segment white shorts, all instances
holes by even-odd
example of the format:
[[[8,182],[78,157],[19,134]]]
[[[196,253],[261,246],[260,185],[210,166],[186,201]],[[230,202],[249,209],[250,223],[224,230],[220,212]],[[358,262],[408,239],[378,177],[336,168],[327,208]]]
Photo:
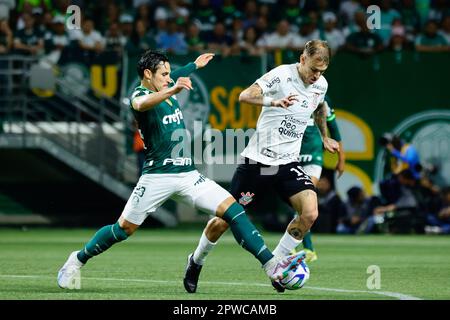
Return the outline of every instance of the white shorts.
[[[232,197],[230,193],[215,182],[207,178],[196,170],[188,172],[173,174],[145,174],[141,176],[137,184],[129,198],[122,213],[122,217],[134,224],[141,225],[149,214],[153,212],[167,200],[171,199],[189,204],[200,210],[211,215],[215,215],[218,207],[225,199]]]
[[[322,170],[322,167],[318,165],[314,164],[309,164],[311,165],[302,166],[303,170],[304,168],[305,173],[311,177],[316,177],[314,178],[320,179],[321,174]]]

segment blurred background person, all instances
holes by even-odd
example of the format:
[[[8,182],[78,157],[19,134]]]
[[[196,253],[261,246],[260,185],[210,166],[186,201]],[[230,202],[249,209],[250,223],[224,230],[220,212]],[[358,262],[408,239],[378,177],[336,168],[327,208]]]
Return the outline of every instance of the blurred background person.
[[[442,35],[438,33],[438,26],[437,22],[433,20],[429,20],[425,25],[422,33],[416,38],[415,43],[415,47],[416,51],[421,52],[445,52],[449,51],[449,45],[446,40]]]

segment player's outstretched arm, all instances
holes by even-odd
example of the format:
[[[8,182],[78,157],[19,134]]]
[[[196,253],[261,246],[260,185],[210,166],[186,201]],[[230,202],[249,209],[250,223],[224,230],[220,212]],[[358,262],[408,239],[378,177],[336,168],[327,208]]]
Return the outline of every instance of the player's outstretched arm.
[[[298,101],[296,94],[291,94],[284,98],[276,100],[270,97],[263,96],[262,90],[260,86],[256,83],[242,91],[239,97],[239,102],[243,102],[254,105],[258,106],[275,107],[279,107],[286,108],[292,105],[294,101]]]
[[[214,56],[214,53],[204,53],[197,57],[195,61],[191,62],[186,65],[171,72],[171,77],[175,83],[180,77],[186,77],[188,76],[196,70],[205,67]]]
[[[134,110],[141,112],[147,111],[161,103],[163,101],[169,98],[169,97],[178,93],[183,89],[190,90],[192,89],[192,85],[191,80],[187,77],[180,77],[172,87],[167,88],[160,91],[149,94],[136,97],[132,100],[132,105]]]

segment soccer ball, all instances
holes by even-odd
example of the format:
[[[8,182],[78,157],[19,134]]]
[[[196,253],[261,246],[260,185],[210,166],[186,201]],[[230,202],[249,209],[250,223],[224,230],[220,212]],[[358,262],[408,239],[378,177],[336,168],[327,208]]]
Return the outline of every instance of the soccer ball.
[[[280,281],[280,282],[286,289],[291,290],[296,290],[302,288],[310,276],[310,272],[309,268],[305,262],[306,261],[302,261],[298,266],[297,268],[288,272],[288,276],[281,280]]]

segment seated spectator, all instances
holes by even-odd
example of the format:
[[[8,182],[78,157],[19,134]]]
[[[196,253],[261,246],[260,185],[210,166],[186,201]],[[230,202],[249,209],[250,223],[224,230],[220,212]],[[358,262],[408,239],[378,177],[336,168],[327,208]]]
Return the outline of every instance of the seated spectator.
[[[439,208],[437,214],[429,213],[427,217],[427,225],[425,228],[425,233],[442,234],[450,234],[450,187],[447,187],[442,190],[441,195],[441,203]]]
[[[0,21],[4,20],[8,21],[10,17],[10,12],[15,6],[15,4],[16,0],[0,0]]]
[[[241,54],[252,56],[259,56],[263,54],[264,50],[256,45],[258,39],[255,27],[248,27],[244,32],[244,36],[242,40],[241,40],[239,44],[241,52]]]
[[[337,19],[334,13],[330,12],[324,12],[322,18],[324,25],[324,36],[331,50],[332,54],[335,54],[345,43],[345,38],[342,31],[336,28]]]
[[[442,21],[441,25],[441,29],[439,32],[440,35],[446,39],[447,45],[450,45],[450,15],[447,15]]]
[[[416,179],[420,179],[420,158],[417,149],[411,144],[407,143],[397,135],[393,135],[385,134],[386,142],[385,146],[391,155],[391,171],[393,174],[397,174],[406,169],[410,170],[415,178]]]
[[[333,233],[336,231],[339,219],[341,217],[345,216],[345,206],[339,196],[332,187],[331,181],[329,177],[324,174],[320,179],[317,186],[318,202],[318,209],[320,213],[315,223],[312,228],[313,231],[317,231],[329,233]]]
[[[196,6],[194,6],[193,11],[191,15],[192,19],[197,23],[202,33],[204,33],[212,31],[217,20],[214,10],[210,4],[210,0],[199,0]]]
[[[367,26],[366,22],[365,15],[359,14],[355,16],[355,21],[358,26],[360,31],[350,34],[346,40],[346,48],[351,52],[359,54],[363,56],[370,56],[379,52],[383,50],[383,44],[382,40],[378,35],[371,32]]]
[[[121,35],[120,31],[119,24],[115,22],[114,22],[109,25],[109,29],[106,31],[105,36],[105,50],[109,51],[114,52],[120,57],[122,56],[124,48],[126,44],[127,39]]]
[[[184,34],[178,30],[178,26],[174,18],[168,21],[168,27],[166,32],[161,32],[156,38],[156,43],[158,48],[163,50],[169,53],[176,54],[186,54],[188,51],[188,47],[186,42],[184,38]]]
[[[129,39],[131,36],[133,32],[133,22],[134,20],[132,16],[128,14],[121,14],[119,18],[119,22],[120,32],[124,38]],[[147,23],[149,22],[144,21],[145,25],[145,28],[147,28]]]
[[[43,62],[54,66],[57,64],[61,57],[63,50],[67,48],[70,44],[70,40],[68,35],[65,29],[65,18],[62,16],[56,16],[53,21],[52,31],[48,31],[45,36],[45,46],[47,54],[42,58]]]
[[[213,52],[220,54],[225,57],[225,56],[229,56],[232,52],[232,47],[234,45],[232,37],[227,34],[224,24],[220,22],[215,24],[213,31],[208,33],[205,38],[207,45],[208,51]]]
[[[318,28],[317,27],[317,22],[318,18],[316,13],[315,12],[311,12],[308,16],[303,19],[299,30],[295,45],[296,48],[303,48],[306,43],[307,42],[311,40],[318,39],[320,39],[320,32]]]
[[[154,39],[150,37],[146,30],[146,24],[144,21],[139,19],[140,20],[136,20],[133,32],[131,36],[128,40],[126,44],[126,50],[129,55],[139,55],[144,52],[150,49],[156,49],[156,43]]]
[[[13,41],[13,35],[7,20],[3,19],[4,20],[0,20],[0,57],[9,53],[12,47]],[[0,104],[8,89],[7,90],[8,83],[8,79],[7,75],[2,74],[8,67],[8,62],[0,59]],[[1,119],[0,120],[0,133],[2,128]]]
[[[380,204],[380,200],[375,197],[368,198],[362,188],[356,186],[351,188],[347,192],[348,199],[345,205],[345,216],[340,217],[338,226],[337,227],[337,233],[353,234],[356,233],[370,233],[374,231],[375,221],[373,215],[374,208]]]
[[[399,190],[396,199],[391,199],[390,203],[385,205],[376,207],[374,210],[374,214],[389,220],[390,226],[390,231],[394,233],[407,233],[413,231],[420,233],[424,232],[425,217],[428,212],[432,211],[433,205],[433,195],[431,191],[421,185],[410,170],[407,169],[400,172],[397,176]]]
[[[9,22],[5,19],[1,20],[0,21],[0,55],[8,54],[12,47],[13,41],[13,35],[8,23]]]
[[[356,22],[359,21],[366,20],[366,13],[363,11],[357,11],[354,15],[354,17],[350,23],[342,28],[342,31],[346,39],[347,39],[350,34],[356,33],[361,31],[361,29],[358,23]]]
[[[375,31],[381,38],[384,46],[387,46],[391,37],[392,25],[394,20],[402,18],[398,11],[392,8],[391,0],[381,0],[380,7],[381,8],[380,15],[380,28],[376,28]]]
[[[358,0],[349,0],[345,1],[342,1],[339,8],[339,13],[340,19],[345,24],[343,25],[348,25],[352,23],[353,22],[355,17],[355,13],[362,10],[361,4],[360,4]]]
[[[408,42],[413,43],[417,33],[419,32],[421,23],[420,15],[416,8],[415,1],[413,0],[402,0],[402,4],[400,8],[401,19],[405,27],[405,36]]]
[[[94,24],[93,20],[89,18],[85,18],[82,24],[81,31],[78,29],[74,36],[76,41],[84,56],[89,56],[90,57],[94,54],[98,54],[104,51],[104,39],[98,31],[94,29]]]
[[[294,50],[299,48],[297,46],[300,41],[299,36],[294,33],[290,31],[290,23],[286,20],[281,20],[277,25],[276,31],[267,35],[259,40],[258,39],[257,45],[267,51],[272,51],[280,49],[290,49]]]
[[[245,4],[244,13],[242,18],[243,22],[243,27],[244,29],[250,26],[254,26],[256,24],[258,17],[258,6],[255,0],[249,0],[251,1],[246,1]]]
[[[391,37],[389,41],[389,47],[392,51],[399,52],[404,50],[407,49],[407,43],[406,32],[405,28],[402,24],[400,19],[395,19],[392,26]]]
[[[220,9],[218,10],[217,15],[218,19],[224,23],[227,28],[232,26],[234,18],[236,17],[240,17],[244,14],[243,13],[239,11],[237,7],[235,5],[234,0],[224,0],[222,5]]]
[[[42,52],[44,48],[44,44],[43,35],[34,28],[34,17],[27,13],[23,15],[24,29],[19,30],[14,36],[14,48],[18,53],[26,55],[37,55]]]
[[[186,42],[188,46],[188,51],[193,52],[197,52],[199,53],[204,51],[206,47],[206,43],[200,35],[200,29],[196,22],[190,22],[187,28]]]
[[[302,23],[301,10],[299,0],[287,0],[286,2],[285,0],[285,4],[281,9],[281,14],[280,16],[287,20],[291,26],[297,26],[301,24]],[[297,32],[299,30],[291,29],[293,32]]]
[[[415,47],[418,52],[445,52],[449,51],[449,46],[447,42],[443,36],[438,33],[438,25],[436,21],[430,20],[425,24],[424,28],[424,32],[417,37],[415,43]]]

